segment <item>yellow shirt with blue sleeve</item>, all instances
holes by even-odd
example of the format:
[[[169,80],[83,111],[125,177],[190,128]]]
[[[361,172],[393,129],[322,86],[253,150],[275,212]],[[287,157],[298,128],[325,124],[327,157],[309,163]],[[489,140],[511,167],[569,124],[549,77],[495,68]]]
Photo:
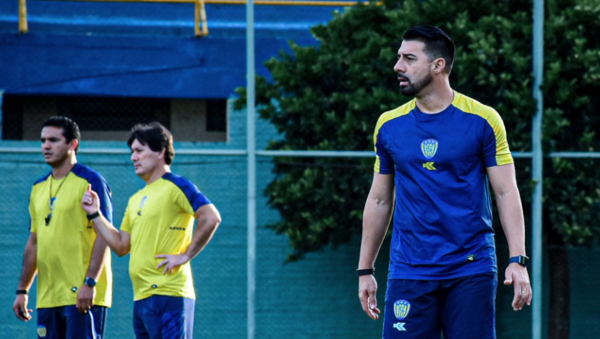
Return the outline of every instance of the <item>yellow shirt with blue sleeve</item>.
[[[194,224],[194,214],[200,207],[211,203],[192,182],[187,179],[172,173],[166,173],[159,179],[147,185],[142,189],[134,194],[129,200],[120,230],[130,234],[130,260],[129,271],[133,286],[135,302],[156,295],[182,297],[195,299],[195,295],[190,262],[176,268],[170,273],[163,274],[163,268],[155,269],[163,259],[154,257],[160,254],[180,254],[185,252],[192,241]]]
[[[112,222],[112,208],[111,191],[106,181],[99,173],[84,165],[76,164],[63,179],[55,180],[50,173],[35,182],[31,192],[29,206],[31,220],[30,231],[36,233],[37,241],[37,308],[47,308],[72,305],[76,305],[78,292],[87,274],[96,237],[92,224],[87,220],[86,213],[81,206],[81,200],[89,185],[99,195],[101,213]],[[110,252],[106,252],[105,265],[97,281],[95,305],[110,307],[112,300],[112,277]]]

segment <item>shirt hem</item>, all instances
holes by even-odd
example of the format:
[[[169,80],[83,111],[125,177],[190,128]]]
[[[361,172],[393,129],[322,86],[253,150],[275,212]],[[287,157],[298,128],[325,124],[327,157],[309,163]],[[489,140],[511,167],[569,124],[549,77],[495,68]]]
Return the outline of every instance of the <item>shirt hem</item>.
[[[497,273],[497,267],[488,267],[490,268],[476,270],[465,272],[459,272],[448,274],[431,275],[423,274],[412,274],[390,273],[388,276],[388,280],[395,279],[420,280],[442,280],[459,278],[474,275],[485,273]]]
[[[134,301],[140,301],[146,299],[155,295],[165,296],[174,297],[181,297],[196,300],[195,294],[190,296],[190,295],[179,293],[180,294],[174,293],[163,292],[165,293],[157,292],[155,292],[157,293],[145,294],[144,294],[140,296],[134,296]]]
[[[60,304],[44,305],[38,305],[37,304],[36,309],[42,309],[53,308],[69,306],[76,306],[76,303],[58,303]],[[111,308],[112,304],[113,303],[95,303],[94,306],[100,306],[104,307]]]

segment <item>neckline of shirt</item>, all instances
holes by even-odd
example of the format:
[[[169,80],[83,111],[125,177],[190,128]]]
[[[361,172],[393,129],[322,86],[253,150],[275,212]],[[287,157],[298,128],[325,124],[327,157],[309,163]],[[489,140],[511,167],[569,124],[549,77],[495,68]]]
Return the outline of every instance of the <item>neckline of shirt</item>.
[[[439,112],[435,113],[425,113],[420,111],[415,98],[415,105],[413,111],[416,118],[421,121],[428,121],[435,120],[448,114],[445,114],[455,109],[454,103],[458,100],[459,94],[455,91],[453,91],[454,95],[453,99],[450,105],[443,110]]]

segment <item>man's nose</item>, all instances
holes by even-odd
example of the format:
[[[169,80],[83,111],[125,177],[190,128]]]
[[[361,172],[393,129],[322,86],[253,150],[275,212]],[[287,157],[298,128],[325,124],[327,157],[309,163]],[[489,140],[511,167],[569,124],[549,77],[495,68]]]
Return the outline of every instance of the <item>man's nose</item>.
[[[400,60],[399,58],[393,68],[395,72],[404,72],[405,70],[403,62],[403,61],[400,57]]]

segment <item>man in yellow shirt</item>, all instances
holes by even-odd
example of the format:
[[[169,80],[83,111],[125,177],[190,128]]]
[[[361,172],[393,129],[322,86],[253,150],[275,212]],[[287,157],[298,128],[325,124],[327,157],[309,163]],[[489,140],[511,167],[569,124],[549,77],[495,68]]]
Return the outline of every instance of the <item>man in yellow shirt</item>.
[[[111,255],[102,237],[97,237],[91,222],[86,217],[86,213],[80,206],[80,199],[89,186],[98,193],[98,206],[108,220],[112,220],[112,205],[110,189],[102,176],[91,168],[77,163],[76,155],[80,140],[79,128],[76,123],[66,117],[52,117],[44,122],[41,134],[41,146],[45,161],[52,167],[52,171],[34,183],[31,193],[29,207],[31,219],[29,238],[25,248],[22,271],[13,308],[14,313],[20,320],[27,321],[31,319],[28,303],[28,292],[37,273],[37,320],[39,337],[55,339],[94,338],[103,338],[107,309],[111,306],[112,288]]]
[[[122,256],[131,252],[129,269],[134,291],[134,330],[137,338],[183,338],[192,339],[195,298],[190,262],[209,242],[221,220],[218,210],[198,189],[192,182],[171,172],[170,166],[174,157],[172,134],[158,122],[147,125],[138,125],[134,127],[127,142],[132,152],[131,158],[137,175],[146,182],[146,186],[132,196],[129,200],[120,230],[115,228],[99,209],[98,195],[91,187],[83,196],[82,205],[98,232],[117,255]],[[198,222],[194,232],[194,217]]]

